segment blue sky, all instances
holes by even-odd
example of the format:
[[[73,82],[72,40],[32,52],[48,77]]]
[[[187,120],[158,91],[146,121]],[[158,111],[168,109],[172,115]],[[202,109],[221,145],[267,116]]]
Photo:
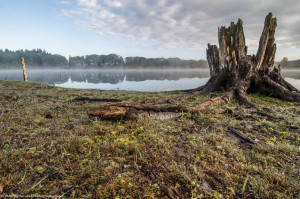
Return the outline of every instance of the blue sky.
[[[230,0],[226,1],[218,0],[210,1],[196,0],[74,0],[0,0],[0,22],[1,26],[0,37],[0,48],[14,50],[40,48],[52,53],[62,54],[67,57],[79,55],[116,53],[124,57],[129,56],[160,57],[178,57],[184,59],[205,59],[207,54],[205,50],[207,43],[217,44],[217,26],[229,26],[231,21],[236,21],[240,17],[244,22],[244,30],[246,37],[246,42],[249,47],[249,53],[255,53],[263,26],[264,17],[271,11],[278,20],[278,26],[276,34],[276,41],[278,47],[276,59],[280,60],[285,56],[291,60],[300,58],[300,4],[298,0],[266,0],[262,2],[258,0]],[[235,4],[234,8],[226,6]]]

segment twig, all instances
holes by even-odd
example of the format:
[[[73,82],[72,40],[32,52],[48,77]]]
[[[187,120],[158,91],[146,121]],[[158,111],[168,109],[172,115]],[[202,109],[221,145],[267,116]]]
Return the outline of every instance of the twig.
[[[228,131],[229,130],[238,137],[244,141],[245,141],[251,144],[256,144],[255,141],[254,141],[250,138],[240,133],[236,130],[230,127],[228,127]]]
[[[121,102],[122,100],[117,99],[101,98],[96,98],[82,97],[78,97],[73,100],[74,101],[81,101],[96,102]]]
[[[37,186],[44,180],[49,176],[47,174],[46,176],[42,178],[39,182],[32,186],[29,190],[31,190],[35,188]]]

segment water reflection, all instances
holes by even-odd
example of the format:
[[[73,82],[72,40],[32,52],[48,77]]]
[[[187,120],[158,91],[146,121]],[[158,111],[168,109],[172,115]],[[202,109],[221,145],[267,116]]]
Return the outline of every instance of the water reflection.
[[[201,69],[113,69],[115,70],[107,69],[66,69],[56,70],[50,69],[48,70],[28,70],[29,81],[34,81],[51,83],[57,86],[72,88],[81,88],[104,89],[137,90],[135,91],[154,91],[173,90],[193,88],[203,85],[209,79],[209,71]],[[23,79],[22,70],[0,70],[0,80],[15,80],[22,81]],[[286,70],[281,73],[286,79],[288,81],[299,89],[300,89],[300,70]]]
[[[209,77],[209,70],[189,69],[186,70],[182,69],[176,69],[172,70],[168,69],[117,69],[113,70],[105,69],[100,70],[92,69],[71,69],[69,70],[28,70],[28,74],[30,81],[47,82],[59,83],[63,83],[68,81],[69,77],[74,81],[83,82],[87,81],[91,83],[107,83],[116,84],[124,80],[125,76],[127,81],[132,81],[159,80],[177,80],[182,78]],[[1,80],[23,80],[22,70],[1,70],[0,77]]]
[[[300,70],[282,70],[282,71],[281,73],[284,78],[291,78],[300,80]]]
[[[91,83],[87,81],[85,82],[72,81],[71,76],[68,81],[64,83],[60,84],[55,84],[56,86],[68,88],[76,88],[89,89],[112,90],[117,90],[138,91],[151,91],[149,92],[165,91],[178,90],[189,89],[197,87],[200,85],[204,85],[208,80],[210,78],[183,78],[176,80],[166,80],[168,79],[160,80],[155,80],[133,81],[128,81],[125,76],[124,80],[119,82],[115,84],[107,83]]]

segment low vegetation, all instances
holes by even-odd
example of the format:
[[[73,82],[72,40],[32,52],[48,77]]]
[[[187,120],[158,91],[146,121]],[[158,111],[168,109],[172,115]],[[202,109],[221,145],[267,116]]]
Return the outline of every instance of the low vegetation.
[[[221,114],[197,113],[183,113],[180,118],[166,120],[157,120],[147,117],[135,120],[106,121],[100,118],[87,116],[87,111],[105,103],[97,100],[73,100],[79,97],[90,99],[104,98],[117,99],[127,102],[142,102],[183,95],[179,92],[151,93],[116,91],[83,90],[59,88],[40,83],[0,81],[0,197],[15,195],[48,195],[75,198],[300,198],[299,160],[300,156],[300,112],[299,103],[288,102],[255,94],[248,94],[247,97],[258,106],[261,112],[248,113],[245,108],[233,100],[219,107],[227,111]],[[178,105],[182,104],[192,106],[207,100],[220,93],[211,93],[206,95],[199,95],[194,98],[178,101]]]

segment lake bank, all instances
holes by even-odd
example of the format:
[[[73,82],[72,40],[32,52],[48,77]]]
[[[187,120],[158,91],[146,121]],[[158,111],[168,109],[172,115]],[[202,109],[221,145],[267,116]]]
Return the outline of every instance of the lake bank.
[[[78,198],[126,198],[157,198],[168,194],[188,198],[195,197],[216,198],[220,197],[271,198],[299,198],[299,164],[300,136],[299,132],[300,120],[299,104],[256,95],[248,95],[249,99],[258,105],[261,110],[274,116],[273,120],[267,117],[241,111],[237,114],[226,113],[222,114],[183,114],[180,118],[168,120],[157,120],[146,118],[135,121],[104,121],[99,118],[88,118],[86,111],[99,106],[101,102],[73,101],[78,97],[101,98],[109,98],[138,103],[166,97],[174,97],[182,94],[177,92],[136,92],[70,89],[54,87],[43,83],[0,81],[1,96],[0,125],[1,136],[0,140],[1,160],[0,166],[2,194],[13,194],[63,195]],[[179,104],[193,105],[201,103],[216,94],[211,94],[177,102]],[[228,128],[232,128],[253,140],[255,144],[246,142],[232,133]],[[233,101],[221,107],[230,110],[243,110],[244,107]]]

